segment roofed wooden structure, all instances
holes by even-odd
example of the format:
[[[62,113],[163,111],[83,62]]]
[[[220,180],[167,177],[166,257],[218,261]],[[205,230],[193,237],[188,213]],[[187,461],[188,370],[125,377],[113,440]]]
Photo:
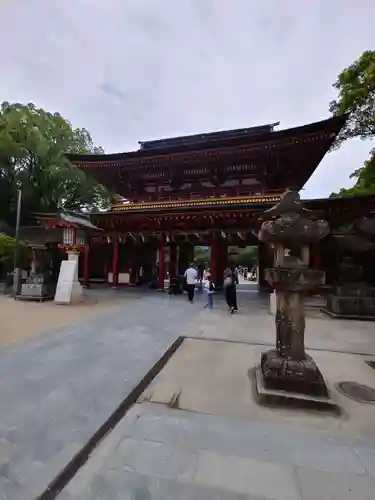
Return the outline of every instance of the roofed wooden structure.
[[[125,153],[97,155],[67,155],[70,160],[82,170],[93,176],[96,180],[132,202],[148,202],[229,197],[245,197],[281,193],[287,188],[300,190],[312,174],[332,144],[346,120],[346,116],[340,116],[298,127],[281,130],[274,130],[275,124],[257,127],[153,141],[141,142],[141,148],[136,151]]]
[[[258,213],[276,204],[285,189],[301,190],[335,140],[347,117],[342,116],[283,130],[276,130],[277,123],[226,131],[140,142],[140,150],[125,153],[94,155],[66,155],[75,165],[122,197],[123,201],[114,205],[110,211],[90,214],[91,229],[100,228],[100,232],[92,231],[85,246],[84,267],[85,282],[92,278],[105,280],[113,284],[136,284],[140,282],[140,267],[144,278],[154,276],[154,269],[158,269],[158,288],[164,289],[165,265],[165,250],[169,252],[168,274],[175,276],[191,261],[193,245],[206,244],[211,246],[211,270],[217,284],[222,280],[223,272],[228,260],[228,245],[243,246],[258,243],[255,235],[258,223]],[[305,200],[305,207],[316,211],[335,229],[375,210],[375,196]],[[273,263],[273,253],[260,243],[259,256],[259,282],[261,288],[267,288],[264,270]],[[77,214],[71,214],[67,219],[39,216],[39,222],[45,227],[55,224],[78,228]],[[321,249],[313,248],[311,255],[311,266],[322,266]]]
[[[91,215],[92,222],[106,233],[119,234],[168,234],[173,233],[178,234],[218,232],[223,230],[234,233],[240,230],[249,232],[256,227],[257,215],[266,208],[275,205],[280,199],[280,195],[266,195],[262,196],[197,200],[183,200],[176,202],[170,202],[127,204],[111,212],[99,212]],[[305,208],[319,212],[327,221],[333,229],[351,223],[356,219],[375,210],[375,196],[366,195],[351,197],[303,200]]]

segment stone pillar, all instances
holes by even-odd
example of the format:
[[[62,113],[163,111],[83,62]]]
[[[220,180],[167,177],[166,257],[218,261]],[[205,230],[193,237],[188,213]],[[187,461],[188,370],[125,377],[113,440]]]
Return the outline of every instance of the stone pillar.
[[[310,262],[311,268],[315,269],[320,270],[322,269],[321,254],[321,248],[317,245],[312,245],[310,251],[310,257],[311,255]]]
[[[165,270],[165,254],[164,241],[162,238],[159,243],[159,250],[158,255],[159,253],[159,262],[158,266],[159,266],[158,287],[159,290],[164,291]]]
[[[76,266],[74,278],[73,282],[78,282],[78,271],[79,257],[79,253],[75,251],[67,251],[68,259],[70,261],[74,261],[77,263]]]
[[[265,274],[265,269],[273,267],[273,261],[272,248],[260,241],[259,246],[259,253],[258,270],[257,268],[258,287],[259,291],[272,293],[272,288],[266,279]]]
[[[79,253],[75,251],[68,251],[67,253],[69,262],[70,261],[76,261],[75,274],[73,279],[72,288],[70,302],[70,303],[74,303],[81,302],[83,299],[83,292],[82,287],[79,282],[78,277]]]
[[[276,294],[276,317],[275,321],[276,327],[276,348],[278,355],[282,358],[299,362],[305,360],[304,338],[305,326],[304,306],[302,296],[300,292],[280,292]]]
[[[85,243],[84,250],[84,286],[87,287],[89,286],[89,245]]]
[[[35,249],[32,249],[32,255],[31,266],[30,273],[32,274],[36,274],[37,266],[36,252]]]
[[[118,285],[118,263],[119,251],[118,242],[118,238],[117,236],[113,238],[113,262],[112,266],[113,280],[113,287],[117,287]]]

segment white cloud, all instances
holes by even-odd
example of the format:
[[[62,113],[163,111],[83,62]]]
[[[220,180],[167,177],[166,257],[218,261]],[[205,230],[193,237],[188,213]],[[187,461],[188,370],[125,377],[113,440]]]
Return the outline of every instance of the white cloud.
[[[107,151],[122,151],[136,148],[139,140],[255,125],[280,120],[282,128],[327,118],[328,103],[336,95],[331,86],[340,70],[347,66],[364,50],[375,48],[375,34],[373,23],[375,7],[372,0],[316,0],[312,2],[269,0],[254,2],[246,0],[82,0],[11,0],[1,7],[2,29],[0,33],[2,52],[0,87],[0,100],[33,102],[50,110],[58,110],[76,125],[87,127],[96,142],[104,146]],[[326,157],[306,187],[305,196],[320,197],[349,184],[348,175],[366,159],[371,144],[354,141]]]

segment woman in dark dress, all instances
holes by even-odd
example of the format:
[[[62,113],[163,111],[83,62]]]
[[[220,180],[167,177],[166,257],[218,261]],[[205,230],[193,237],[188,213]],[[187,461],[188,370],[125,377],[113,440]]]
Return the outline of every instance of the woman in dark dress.
[[[238,311],[236,291],[236,278],[235,273],[229,268],[224,271],[224,283],[225,297],[229,310],[232,314],[236,311]]]

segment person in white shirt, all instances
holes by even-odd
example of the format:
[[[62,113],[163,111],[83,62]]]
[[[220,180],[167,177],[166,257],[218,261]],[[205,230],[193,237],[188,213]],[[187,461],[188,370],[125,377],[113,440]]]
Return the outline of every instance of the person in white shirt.
[[[186,271],[185,270],[184,276],[186,280],[186,285],[188,297],[189,300],[192,304],[194,297],[196,280],[197,278],[197,272],[192,263]]]

